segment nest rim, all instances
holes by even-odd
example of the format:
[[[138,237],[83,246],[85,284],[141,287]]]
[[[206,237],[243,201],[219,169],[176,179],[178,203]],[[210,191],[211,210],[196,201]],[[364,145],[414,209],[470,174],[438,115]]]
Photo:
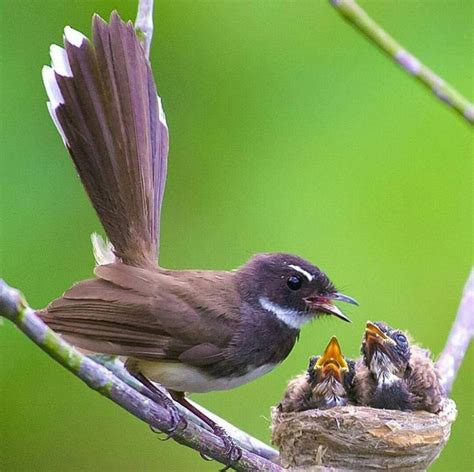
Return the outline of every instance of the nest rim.
[[[452,424],[456,418],[457,412],[454,400],[445,399],[440,412],[436,414],[425,411],[408,412],[404,411],[379,409],[363,406],[340,406],[324,410],[310,410],[288,413],[280,412],[276,407],[272,411],[272,441],[280,450],[281,463],[284,467],[313,468],[317,466],[335,467],[341,470],[399,469],[408,470],[424,470],[437,458],[448,441]]]

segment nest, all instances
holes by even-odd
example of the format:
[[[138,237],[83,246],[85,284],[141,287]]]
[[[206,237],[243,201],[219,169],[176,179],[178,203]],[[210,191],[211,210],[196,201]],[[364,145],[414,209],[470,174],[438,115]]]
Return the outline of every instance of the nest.
[[[410,412],[380,409],[358,406],[337,407],[325,410],[311,410],[300,412],[283,413],[274,408],[272,414],[272,441],[279,447],[281,466],[295,470],[339,470],[343,471],[387,469],[405,471],[423,471],[438,457],[449,438],[452,424],[457,416],[456,404],[451,400],[446,400],[440,413],[435,414],[424,411]]]

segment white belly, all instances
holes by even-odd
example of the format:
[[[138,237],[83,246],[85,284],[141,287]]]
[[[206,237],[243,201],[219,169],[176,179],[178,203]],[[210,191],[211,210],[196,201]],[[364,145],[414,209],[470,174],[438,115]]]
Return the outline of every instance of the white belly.
[[[275,366],[275,364],[268,364],[255,368],[250,368],[247,373],[241,376],[217,379],[207,375],[199,368],[179,363],[139,361],[140,371],[152,381],[159,383],[168,389],[182,392],[197,393],[202,393],[211,391],[231,389],[246,383],[259,377],[271,371]]]

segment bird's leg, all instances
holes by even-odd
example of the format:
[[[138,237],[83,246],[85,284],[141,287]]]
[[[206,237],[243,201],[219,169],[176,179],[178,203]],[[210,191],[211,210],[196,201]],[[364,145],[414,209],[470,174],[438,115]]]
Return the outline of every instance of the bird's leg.
[[[227,470],[231,464],[237,461],[241,458],[242,452],[240,448],[236,446],[232,439],[222,427],[208,417],[185,398],[184,392],[178,392],[169,390],[171,397],[177,402],[200,419],[211,428],[215,435],[219,437],[223,441],[229,461],[228,466],[222,470]]]
[[[136,372],[129,370],[130,374],[138,380],[150,393],[149,398],[161,405],[164,405],[170,413],[172,421],[172,427],[165,433],[168,435],[165,440],[170,438],[179,428],[183,430],[187,428],[187,422],[183,415],[182,416],[173,401],[164,393],[159,389],[146,377],[140,372]]]

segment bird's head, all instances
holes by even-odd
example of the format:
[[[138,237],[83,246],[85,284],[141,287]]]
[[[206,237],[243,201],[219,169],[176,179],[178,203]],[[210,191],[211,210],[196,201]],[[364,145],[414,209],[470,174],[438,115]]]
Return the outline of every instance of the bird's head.
[[[346,360],[342,353],[340,345],[336,337],[333,336],[322,355],[311,358],[307,373],[310,384],[313,390],[320,395],[327,398],[335,396],[345,397],[351,388],[352,383],[355,372],[355,363],[350,360]]]
[[[237,270],[239,288],[242,299],[260,307],[272,313],[281,321],[290,327],[296,329],[300,329],[302,325],[319,315],[325,314],[332,315],[350,323],[350,319],[333,303],[339,301],[356,304],[355,300],[338,292],[325,273],[310,263],[299,257],[281,253],[257,254],[246,264]]]
[[[366,366],[376,377],[385,376],[395,376],[399,378],[403,377],[408,366],[411,354],[409,342],[406,335],[401,331],[393,328],[382,322],[375,322],[367,321],[365,333],[362,343],[361,350]]]

